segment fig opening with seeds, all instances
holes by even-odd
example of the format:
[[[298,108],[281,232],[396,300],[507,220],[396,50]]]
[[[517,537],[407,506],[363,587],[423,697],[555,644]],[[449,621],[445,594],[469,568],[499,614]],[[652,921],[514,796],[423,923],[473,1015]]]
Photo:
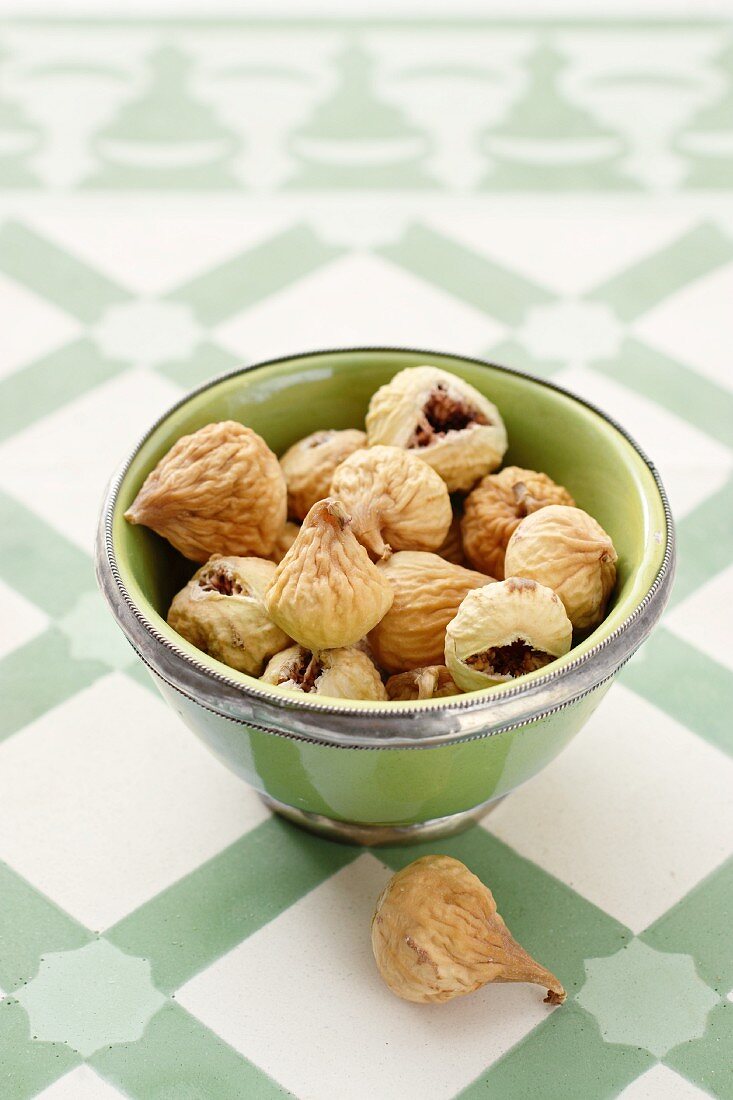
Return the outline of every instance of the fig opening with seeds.
[[[338,431],[327,424],[289,447],[279,459],[258,434],[234,420],[210,424],[178,440],[147,477],[125,517],[129,522],[149,526],[200,568],[173,601],[167,616],[170,626],[200,651],[274,689],[294,695],[389,702],[442,699],[495,686],[544,669],[571,650],[574,631],[591,629],[603,620],[616,580],[616,552],[610,537],[547,472],[502,465],[509,441],[499,408],[460,377],[429,365],[404,369],[372,395],[364,425]]]

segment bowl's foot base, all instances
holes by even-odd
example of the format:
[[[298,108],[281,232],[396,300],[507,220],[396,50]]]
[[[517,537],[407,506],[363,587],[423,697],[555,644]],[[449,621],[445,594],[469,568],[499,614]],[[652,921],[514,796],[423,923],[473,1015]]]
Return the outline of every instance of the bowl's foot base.
[[[501,798],[489,800],[468,810],[418,823],[406,825],[377,824],[371,825],[339,820],[315,813],[299,809],[283,803],[267,794],[260,792],[261,799],[271,810],[308,831],[334,841],[369,847],[391,845],[403,845],[450,836],[468,829],[502,802]]]

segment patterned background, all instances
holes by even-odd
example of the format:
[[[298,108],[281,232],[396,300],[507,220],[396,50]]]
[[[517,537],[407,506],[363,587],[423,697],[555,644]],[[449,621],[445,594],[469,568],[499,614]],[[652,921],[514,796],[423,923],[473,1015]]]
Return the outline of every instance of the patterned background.
[[[733,1097],[732,770],[733,665],[726,611],[732,600],[733,29],[717,24],[350,23],[6,23],[0,39],[0,839],[0,1098],[189,1100],[294,1095],[304,1100],[647,1098]],[[466,835],[427,848],[457,855],[487,881],[517,939],[559,975],[571,994],[565,1007],[549,1012],[533,987],[499,986],[435,1009],[401,1004],[382,988],[370,958],[369,915],[386,877],[421,850],[361,851],[317,840],[276,820],[177,723],[113,625],[95,591],[90,554],[99,500],[110,471],[153,418],[189,387],[235,364],[320,346],[402,343],[488,356],[557,380],[596,402],[624,423],[660,465],[679,525],[680,571],[668,616],[582,733],[558,760]]]

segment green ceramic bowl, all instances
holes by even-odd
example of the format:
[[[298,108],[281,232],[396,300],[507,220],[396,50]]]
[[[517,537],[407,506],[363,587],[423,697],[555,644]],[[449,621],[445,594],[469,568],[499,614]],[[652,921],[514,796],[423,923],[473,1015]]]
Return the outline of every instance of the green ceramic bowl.
[[[223,762],[250,783],[274,809],[309,827],[366,844],[446,832],[461,827],[552,760],[590,717],[619,669],[651,632],[668,598],[674,563],[673,528],[665,493],[654,467],[624,431],[592,406],[550,383],[480,361],[429,352],[375,348],[322,352],[269,362],[233,372],[202,387],[176,405],[155,424],[114,477],[101,516],[97,552],[98,578],[116,619],[174,710]],[[425,363],[437,365],[466,379],[499,406],[511,440],[506,462],[543,470],[566,487],[612,536],[618,552],[618,584],[606,620],[562,659],[515,682],[454,698],[418,702],[352,702],[299,696],[287,697],[199,652],[169,628],[164,618],[171,599],[195,568],[148,528],[128,525],[122,517],[149,472],[179,437],[216,420],[234,419],[253,427],[278,454],[300,437],[322,427],[344,428],[362,425],[370,396],[400,369]]]

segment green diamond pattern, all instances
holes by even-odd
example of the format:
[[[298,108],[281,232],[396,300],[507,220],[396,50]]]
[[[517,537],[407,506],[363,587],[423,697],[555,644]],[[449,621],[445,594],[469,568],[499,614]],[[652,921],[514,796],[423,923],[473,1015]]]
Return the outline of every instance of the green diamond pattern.
[[[0,1095],[6,1100],[37,1097],[85,1063],[109,1091],[141,1100],[312,1097],[305,1061],[322,1056],[335,1061],[341,1086],[318,1100],[421,1096],[410,1070],[466,1036],[470,998],[432,1017],[409,1005],[390,1043],[400,1051],[395,1064],[367,1011],[356,1035],[344,1035],[328,953],[310,959],[312,903],[343,881],[370,882],[430,850],[455,854],[490,884],[516,938],[562,978],[570,996],[564,1008],[535,1015],[506,988],[494,990],[467,1067],[445,1055],[434,1075],[434,1097],[568,1100],[640,1095],[655,1066],[688,1093],[731,1098],[733,862],[705,875],[674,851],[666,856],[672,887],[646,928],[625,917],[623,895],[608,906],[583,874],[583,837],[570,832],[563,841],[578,850],[578,874],[558,877],[534,825],[492,832],[492,821],[442,843],[364,853],[313,838],[266,814],[185,732],[154,738],[172,722],[143,669],[116,636],[94,588],[89,513],[114,465],[159,410],[189,388],[243,362],[335,343],[406,343],[482,355],[577,388],[629,426],[659,465],[678,517],[679,571],[668,620],[620,676],[626,693],[665,731],[680,778],[693,755],[713,774],[732,766],[733,665],[720,614],[733,597],[733,371],[730,360],[733,277],[733,38],[722,23],[657,22],[654,57],[639,65],[650,29],[634,22],[472,21],[463,31],[447,17],[404,26],[390,20],[232,21],[107,24],[81,21],[7,23],[0,59],[0,184],[7,192],[0,224],[0,314],[13,341],[0,380],[0,762],[46,780],[43,746],[67,739],[70,763],[22,841],[0,856]],[[313,1043],[283,1033],[280,1017],[267,1018],[274,1054],[217,1033],[210,995],[196,983],[256,959],[236,995],[251,1007],[268,980],[261,939],[303,957]],[[43,847],[50,830],[63,834],[101,786],[115,794],[65,861],[65,909]],[[120,799],[134,863],[119,865],[119,888],[102,908],[115,917],[97,928],[93,868],[118,828]],[[674,828],[675,807],[647,797],[648,777],[626,760],[635,817]],[[126,752],[125,702],[150,730],[150,755],[132,764]],[[191,779],[192,809],[165,794],[173,744]],[[188,808],[200,825],[175,881],[166,872]],[[349,1008],[376,994],[355,942]],[[84,995],[95,959],[114,996]],[[84,760],[73,758],[79,718],[95,733]],[[365,1079],[351,1072],[350,1044],[359,1042],[369,1054]],[[158,805],[139,795],[141,774],[160,776]],[[58,470],[67,475],[68,500],[58,509]],[[73,89],[75,117],[54,108]],[[110,401],[120,414],[113,429],[101,421]],[[93,1050],[83,1029],[114,1039]],[[76,998],[75,1013],[65,1013],[58,989]],[[613,689],[602,712],[623,715]],[[686,807],[687,828],[709,811]],[[356,918],[368,936],[369,905]]]

